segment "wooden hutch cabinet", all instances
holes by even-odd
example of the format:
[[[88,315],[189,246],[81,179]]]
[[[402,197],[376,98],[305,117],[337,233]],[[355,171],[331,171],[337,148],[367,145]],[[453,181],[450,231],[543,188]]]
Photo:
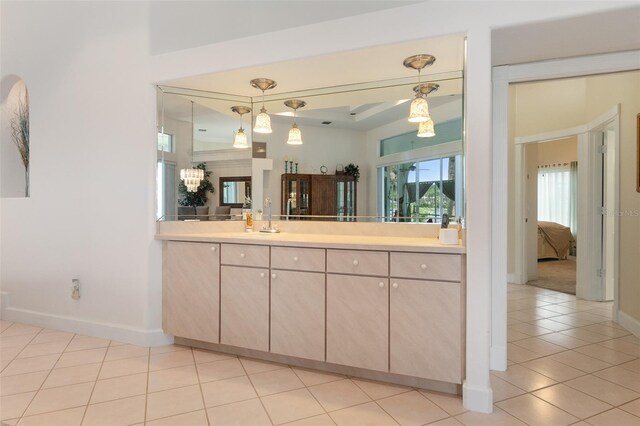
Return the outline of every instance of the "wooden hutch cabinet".
[[[353,176],[343,175],[301,174],[283,174],[281,178],[282,182],[282,215],[301,216],[305,215],[322,216],[333,216],[332,220],[343,221],[352,221],[357,213],[356,207],[357,195],[357,185]],[[303,219],[298,217],[293,219]]]

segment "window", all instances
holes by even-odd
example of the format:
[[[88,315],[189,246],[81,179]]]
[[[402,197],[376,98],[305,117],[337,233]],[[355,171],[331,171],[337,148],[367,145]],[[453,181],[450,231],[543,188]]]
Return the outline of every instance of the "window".
[[[447,213],[450,217],[461,216],[461,204],[455,201],[461,197],[461,155],[395,164],[380,168],[382,177],[382,202],[383,214],[388,221],[415,222],[440,222],[443,213]]]
[[[176,192],[176,182],[177,178],[176,169],[176,163],[157,161],[157,175],[156,179],[157,191],[157,209],[156,216],[157,220],[161,219],[168,220],[175,220],[176,216],[176,205],[177,201]]]
[[[165,133],[158,133],[158,148],[157,146],[158,151],[169,152],[174,152],[173,135]]]
[[[577,202],[577,162],[538,166],[538,221],[546,221],[559,223],[570,228],[573,234],[576,235],[577,210],[576,206]]]

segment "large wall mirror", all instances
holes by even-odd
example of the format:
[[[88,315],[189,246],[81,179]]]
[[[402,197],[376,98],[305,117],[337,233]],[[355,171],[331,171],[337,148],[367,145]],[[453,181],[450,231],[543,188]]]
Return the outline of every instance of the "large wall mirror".
[[[205,168],[215,192],[209,194],[205,203],[211,213],[219,206],[232,206],[232,220],[237,218],[244,199],[225,198],[231,191],[227,183],[242,182],[256,194],[271,198],[274,215],[286,220],[314,219],[428,223],[440,221],[444,212],[451,217],[464,217],[463,67],[464,63],[464,36],[451,37],[409,43],[267,66],[177,80],[158,86],[158,220],[174,220],[184,192],[179,177],[180,169],[194,167]],[[437,61],[422,73],[421,82],[437,84],[439,89],[426,95],[435,135],[418,136],[418,125],[407,120],[419,73],[402,66],[403,58],[417,53],[431,53]],[[254,166],[259,159],[251,158],[253,142],[264,143],[270,167],[264,171]],[[253,132],[257,115],[263,107],[270,114],[272,134]],[[278,86],[263,93],[248,83],[256,77],[273,78]],[[293,123],[301,131],[302,145],[287,144]],[[247,137],[247,148],[233,147],[240,128]],[[263,200],[253,199],[253,210],[262,209]],[[302,100],[306,104],[294,110],[292,100]],[[370,67],[361,67],[366,58],[376,58]],[[356,165],[359,177],[352,176]]]

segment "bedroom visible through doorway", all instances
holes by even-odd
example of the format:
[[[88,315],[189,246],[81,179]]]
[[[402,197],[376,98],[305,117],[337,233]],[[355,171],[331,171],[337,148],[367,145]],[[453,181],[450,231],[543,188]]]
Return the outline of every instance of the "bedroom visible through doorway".
[[[578,159],[577,137],[574,137],[534,144],[527,148],[526,154],[535,158],[527,161],[537,163],[537,174],[533,178],[527,192],[528,203],[533,207],[530,211],[537,211],[536,251],[537,255],[537,274],[533,274],[527,284],[575,295],[576,291],[577,219],[577,201]]]

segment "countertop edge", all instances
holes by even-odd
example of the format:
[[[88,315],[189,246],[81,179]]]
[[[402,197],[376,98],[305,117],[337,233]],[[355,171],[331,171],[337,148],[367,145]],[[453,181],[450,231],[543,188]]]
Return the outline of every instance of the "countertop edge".
[[[275,246],[300,247],[338,249],[377,250],[453,254],[466,254],[465,246],[457,245],[440,245],[435,238],[398,237],[386,236],[327,236],[319,234],[278,234],[274,235],[256,232],[254,233],[244,233],[236,235],[210,233],[206,234],[156,234],[154,239],[164,241],[203,242],[247,244]],[[353,239],[356,241],[335,241],[335,238],[344,239]],[[334,238],[334,241],[320,241],[327,238]],[[387,241],[376,242],[376,238]]]

